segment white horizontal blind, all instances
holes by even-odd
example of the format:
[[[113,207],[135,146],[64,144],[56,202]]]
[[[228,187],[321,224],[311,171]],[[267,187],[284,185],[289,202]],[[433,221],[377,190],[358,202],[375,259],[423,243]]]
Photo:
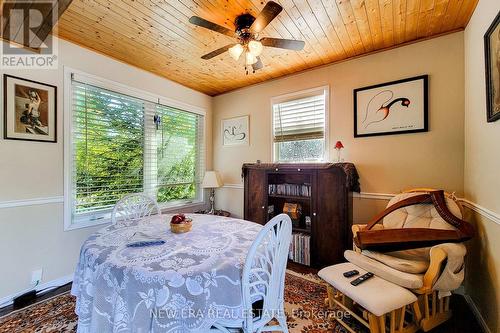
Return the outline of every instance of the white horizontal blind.
[[[204,153],[203,130],[203,116],[185,111],[169,107],[78,81],[72,79],[72,108],[73,134],[72,179],[73,216],[91,215],[93,218],[109,211],[120,198],[129,193],[145,192],[156,198],[162,203],[178,201],[192,201],[200,197],[200,175],[203,170]],[[159,116],[160,121],[157,126],[154,120],[154,116]]]
[[[145,180],[148,185],[148,190],[152,196],[156,197],[159,203],[177,201],[181,200],[187,202],[193,201],[199,198],[200,194],[201,177],[204,169],[203,116],[163,105],[148,103],[146,107],[146,156],[152,156],[152,158],[146,158]],[[157,125],[154,121],[155,115],[159,120]]]
[[[283,142],[304,140],[317,139],[321,139],[325,137],[325,94],[321,93],[312,96],[304,97],[279,103],[273,104],[273,124],[274,142]]]
[[[93,212],[107,209],[112,206],[125,194],[143,191],[143,181],[144,103],[138,99],[75,81],[72,81],[72,87],[73,97],[72,101],[73,127],[73,166],[74,214]]]

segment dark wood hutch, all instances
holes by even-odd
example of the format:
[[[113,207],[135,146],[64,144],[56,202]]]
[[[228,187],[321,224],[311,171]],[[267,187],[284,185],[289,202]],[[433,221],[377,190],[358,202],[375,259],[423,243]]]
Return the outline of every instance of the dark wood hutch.
[[[352,190],[359,191],[358,175],[353,165],[349,163],[279,164],[272,164],[257,163],[243,165],[244,189],[244,218],[264,225],[270,218],[281,213],[285,203],[299,203],[302,208],[301,218],[294,224],[293,231],[310,235],[310,250],[311,266],[319,268],[345,261],[343,255],[344,251],[352,247],[352,236],[351,232],[352,218]],[[279,185],[294,184],[300,186],[306,186],[309,190],[305,193],[294,193],[276,194],[269,185]],[[306,222],[306,216],[310,217],[310,224]]]

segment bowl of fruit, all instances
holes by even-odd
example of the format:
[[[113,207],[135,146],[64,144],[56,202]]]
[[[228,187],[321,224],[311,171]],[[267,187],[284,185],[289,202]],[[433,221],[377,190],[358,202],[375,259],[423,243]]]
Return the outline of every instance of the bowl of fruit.
[[[187,217],[183,214],[177,214],[172,217],[172,218],[170,222],[171,231],[174,233],[184,233],[190,231],[192,227],[192,219]]]

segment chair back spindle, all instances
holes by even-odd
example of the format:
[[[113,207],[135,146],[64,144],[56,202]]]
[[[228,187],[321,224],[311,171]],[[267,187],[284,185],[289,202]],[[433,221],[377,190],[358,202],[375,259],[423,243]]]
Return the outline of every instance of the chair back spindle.
[[[276,329],[287,332],[286,318],[284,312],[284,289],[286,266],[292,234],[292,224],[288,215],[284,214],[280,214],[269,221],[259,233],[251,247],[244,266],[242,279],[243,303],[246,314],[244,326],[245,332],[255,332],[270,322],[274,318],[278,320],[279,324]],[[252,309],[252,304],[257,301],[263,301],[262,309],[256,314]],[[272,327],[266,327],[262,330],[270,329]]]

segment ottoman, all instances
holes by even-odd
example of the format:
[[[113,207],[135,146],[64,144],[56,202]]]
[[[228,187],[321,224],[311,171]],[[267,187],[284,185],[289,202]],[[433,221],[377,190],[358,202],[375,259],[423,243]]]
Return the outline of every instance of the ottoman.
[[[362,324],[369,328],[371,333],[386,333],[388,328],[390,333],[412,333],[417,331],[421,315],[416,296],[410,291],[397,285],[375,276],[357,286],[350,285],[351,281],[367,272],[352,263],[342,263],[324,268],[317,273],[328,285],[328,299],[324,301],[332,308],[337,305],[348,313]],[[335,315],[335,319],[351,333],[356,333],[344,319]],[[343,273],[352,270],[358,270],[360,274],[349,278],[344,277]]]

